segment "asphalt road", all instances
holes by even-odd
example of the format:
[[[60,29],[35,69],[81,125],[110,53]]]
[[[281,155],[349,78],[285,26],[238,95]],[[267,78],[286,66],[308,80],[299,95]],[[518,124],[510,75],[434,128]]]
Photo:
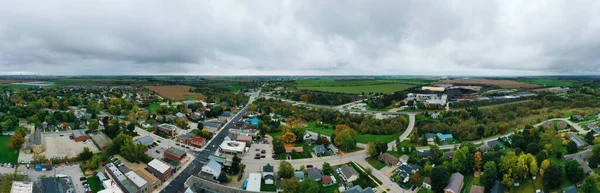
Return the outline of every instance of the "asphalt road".
[[[251,104],[254,98],[255,97],[250,97],[249,103],[221,129],[217,135],[206,145],[204,150],[199,152],[193,156],[197,157],[183,171],[177,171],[181,173],[166,187],[160,192],[165,193],[179,193],[185,191],[184,186],[185,181],[192,175],[196,175],[200,173],[202,168],[208,161],[208,156],[214,154],[214,153],[227,135],[229,130],[233,125],[239,121],[246,112],[248,108],[249,104]]]

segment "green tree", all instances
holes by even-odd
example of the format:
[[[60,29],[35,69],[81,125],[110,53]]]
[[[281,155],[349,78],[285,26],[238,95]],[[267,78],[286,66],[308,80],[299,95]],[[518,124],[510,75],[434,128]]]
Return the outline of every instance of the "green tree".
[[[20,149],[21,146],[25,141],[24,135],[23,135],[19,133],[16,133],[12,135],[10,139],[10,144],[11,148],[16,149]]]
[[[94,170],[98,169],[100,162],[101,164],[102,158],[98,155],[93,155],[93,157],[85,162],[84,167],[85,168],[89,170]]]
[[[133,133],[135,129],[135,124],[131,123],[129,123],[126,128],[127,128],[127,130],[131,133]]]
[[[335,172],[334,171],[332,167],[328,162],[324,162],[322,166],[322,170],[325,175],[331,175]]]
[[[542,178],[544,187],[551,189],[558,188],[562,183],[562,175],[563,168],[555,163],[551,163],[544,171],[543,180]]]
[[[498,180],[498,176],[499,176],[496,164],[492,161],[488,161],[484,166],[484,172],[482,177],[481,178],[481,183],[486,187],[491,187],[492,184],[497,180]]]
[[[221,182],[228,182],[229,178],[228,177],[225,173],[226,172],[221,172],[219,176],[218,175],[218,180]]]
[[[78,160],[83,161],[85,161],[91,159],[93,155],[93,151],[92,153],[91,151],[88,147],[84,147],[81,153],[79,153],[77,157],[78,157]]]
[[[592,144],[593,144],[594,138],[595,140],[594,131],[589,131],[589,133],[588,131],[584,137],[584,139],[585,139],[587,143]]]
[[[468,168],[467,164],[465,164],[467,161],[467,156],[466,154],[468,150],[465,148],[464,148],[454,152],[452,159],[452,166],[455,171],[465,174]]]
[[[573,141],[569,141],[567,145],[567,150],[568,154],[572,154],[577,152],[578,151],[577,144]]]
[[[202,121],[199,121],[197,125],[197,129],[200,130],[201,130],[205,127],[204,126]]]
[[[440,159],[443,155],[443,153],[439,148],[439,146],[435,145],[433,145],[430,147],[431,159],[434,164],[438,164],[440,163]]]
[[[293,166],[288,162],[284,161],[282,161],[279,166],[279,168],[278,175],[282,178],[291,178],[293,176],[294,170]]]
[[[439,192],[443,190],[446,185],[447,185],[450,178],[450,174],[447,168],[443,166],[437,166],[432,169],[431,176],[431,178],[432,182],[431,187],[434,191]]]
[[[97,131],[99,127],[99,123],[98,120],[92,119],[94,120],[91,120],[89,125],[88,126],[88,131],[91,132],[95,132]]]
[[[367,147],[366,153],[369,157],[373,157],[378,155],[378,154],[375,143],[371,142],[368,142]]]
[[[585,174],[582,167],[577,161],[573,160],[570,160],[565,163],[565,173],[568,180],[574,184],[580,182],[585,176]]]
[[[300,182],[298,186],[299,190],[302,190],[302,192],[309,193],[319,193],[321,188],[321,184],[311,178],[306,178],[301,182]]]
[[[598,182],[600,182],[600,176],[597,174],[590,174],[590,175],[586,177],[583,183],[582,190],[587,193],[590,192],[597,192],[598,190]]]
[[[385,143],[380,140],[377,140],[373,143],[375,143],[375,147],[378,155],[381,154],[386,153],[388,149],[388,147],[387,143]],[[408,150],[408,147],[404,147],[407,148]]]
[[[284,193],[297,193],[298,191],[298,187],[299,183],[297,179],[295,178],[282,178],[281,181],[281,185],[283,192]]]
[[[233,174],[237,174],[240,170],[240,167],[241,159],[235,155],[232,160],[231,169],[231,170]]]

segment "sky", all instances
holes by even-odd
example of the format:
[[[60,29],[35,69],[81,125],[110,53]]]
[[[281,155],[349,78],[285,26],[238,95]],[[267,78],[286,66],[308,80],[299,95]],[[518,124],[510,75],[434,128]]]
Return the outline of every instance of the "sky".
[[[199,1],[117,0],[46,0],[42,1],[22,0],[16,1],[0,0],[0,74],[81,75],[472,75],[492,76],[515,75],[568,75],[599,74],[600,67],[600,1],[588,0],[567,1],[477,0],[456,1],[446,0],[377,0],[373,1],[357,0],[332,1],[312,0],[263,0],[257,1],[203,0]]]

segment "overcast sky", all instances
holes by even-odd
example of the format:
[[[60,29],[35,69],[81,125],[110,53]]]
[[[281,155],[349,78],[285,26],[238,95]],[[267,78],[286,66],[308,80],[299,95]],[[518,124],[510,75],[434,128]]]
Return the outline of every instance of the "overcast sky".
[[[399,0],[381,1],[325,1],[319,0],[273,1],[266,0],[254,1],[203,0],[199,1],[111,0],[67,0],[19,1],[0,0],[0,74],[87,75],[171,74],[192,75],[534,75],[557,74],[599,74],[600,67],[600,0],[562,1],[558,0],[540,1],[475,0],[471,1],[422,0],[408,1]]]

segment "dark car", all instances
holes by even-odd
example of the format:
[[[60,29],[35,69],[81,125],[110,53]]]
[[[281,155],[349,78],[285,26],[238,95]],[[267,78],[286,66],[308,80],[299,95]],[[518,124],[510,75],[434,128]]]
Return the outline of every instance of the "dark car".
[[[414,191],[416,188],[417,187],[413,185],[411,189],[411,191]]]
[[[155,152],[160,154],[160,151],[156,150]]]
[[[262,152],[263,154],[266,153],[266,150],[261,150],[261,154]]]
[[[310,164],[305,166],[308,168],[312,168],[314,166]]]
[[[80,181],[82,181],[86,180],[86,177],[80,177]]]
[[[82,185],[89,184],[86,182],[82,182]]]
[[[255,156],[260,156],[260,154],[258,153],[256,153]]]
[[[261,158],[265,158],[265,155],[261,155]]]
[[[255,156],[254,159],[260,159],[260,156]]]
[[[272,158],[276,158],[277,156],[278,155],[274,154],[273,153]]]

